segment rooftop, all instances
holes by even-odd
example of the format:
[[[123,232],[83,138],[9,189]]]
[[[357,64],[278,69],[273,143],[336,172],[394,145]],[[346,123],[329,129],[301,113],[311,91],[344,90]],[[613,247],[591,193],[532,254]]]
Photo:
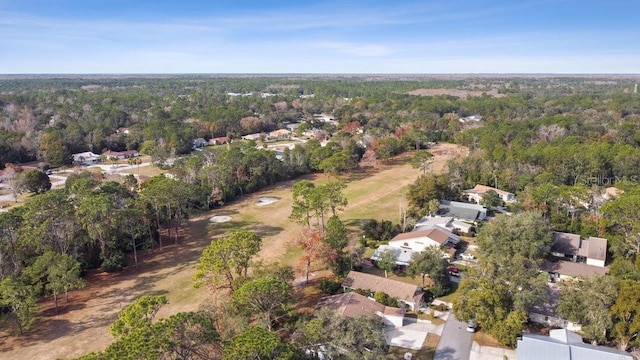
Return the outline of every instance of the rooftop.
[[[342,284],[345,287],[356,289],[362,289],[369,290],[373,292],[383,292],[394,298],[413,302],[416,295],[422,293],[422,289],[416,285],[414,285],[386,278],[360,272],[350,271]]]
[[[486,215],[486,208],[482,206],[478,205],[459,202],[444,200],[440,201],[440,208],[438,214],[442,216],[450,216],[458,219],[462,219],[472,221],[476,221],[484,219]]]
[[[378,317],[377,312],[384,313],[386,306],[355,292],[351,291],[346,293],[329,296],[320,299],[315,308],[329,308],[344,316],[349,317],[365,316],[374,317]]]
[[[506,196],[512,193],[492,187],[484,185],[477,184],[473,189],[464,190],[465,193],[475,193],[481,195],[482,195],[489,191],[493,191],[503,196]]]
[[[382,253],[387,250],[393,250],[395,253],[396,264],[401,265],[408,266],[411,261],[414,252],[410,249],[399,247],[392,246],[388,245],[380,245],[375,251],[373,255],[371,256],[371,260],[377,260]]]
[[[551,252],[565,254],[571,256],[582,256],[591,259],[599,260],[603,261],[606,260],[607,243],[607,239],[602,238],[592,237],[582,240],[579,234],[574,234],[558,232],[554,232],[553,239],[553,243],[551,247]]]
[[[581,336],[565,329],[555,329],[550,331],[549,336],[529,334],[523,334],[522,339],[517,341],[517,358],[520,360],[536,360],[540,359],[551,360],[632,360],[633,358],[630,354],[616,349],[602,346],[596,346],[584,343]]]
[[[540,269],[543,271],[556,273],[567,276],[576,277],[585,277],[585,278],[604,275],[608,272],[608,268],[569,261],[557,260],[559,261],[547,261],[541,264]]]
[[[421,238],[428,238],[442,245],[447,243],[456,244],[460,241],[459,237],[446,229],[436,225],[430,228],[426,229],[422,229],[423,227],[419,230],[399,234],[389,241],[390,245],[392,243]]]

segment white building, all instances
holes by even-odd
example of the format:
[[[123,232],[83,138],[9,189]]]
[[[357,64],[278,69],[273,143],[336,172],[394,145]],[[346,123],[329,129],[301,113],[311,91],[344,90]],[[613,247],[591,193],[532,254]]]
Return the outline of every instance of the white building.
[[[413,231],[417,231],[427,229],[432,227],[437,226],[447,229],[448,231],[469,234],[473,233],[475,230],[474,225],[464,222],[456,220],[452,217],[426,216],[417,221]]]
[[[72,154],[73,160],[74,163],[78,165],[91,165],[96,163],[100,160],[100,156],[91,152],[84,152],[80,153]]]
[[[470,200],[468,201],[473,201],[478,204],[482,201],[484,195],[489,191],[494,191],[500,198],[503,202],[508,203],[512,203],[516,202],[515,195],[512,193],[485,185],[481,185],[477,184],[473,189],[468,189],[463,191],[464,195]]]
[[[459,243],[460,237],[454,234],[450,231],[444,228],[437,226],[426,229],[399,234],[389,241],[389,246],[397,248],[406,248],[416,252],[423,252],[427,247],[434,246],[438,246],[453,247]]]

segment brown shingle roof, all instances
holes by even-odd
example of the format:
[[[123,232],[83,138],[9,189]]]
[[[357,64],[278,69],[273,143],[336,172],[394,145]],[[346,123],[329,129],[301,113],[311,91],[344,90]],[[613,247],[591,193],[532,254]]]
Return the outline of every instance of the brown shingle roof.
[[[582,256],[591,259],[606,261],[607,239],[601,238],[591,237],[585,240],[581,239],[580,235],[567,233],[555,232],[553,238],[554,240],[551,249],[552,252],[560,253],[572,256]]]
[[[605,275],[608,271],[607,268],[569,261],[561,261],[554,261],[556,262],[546,261],[539,267],[543,271],[550,272],[573,277],[583,277],[588,278],[601,275]]]
[[[592,259],[600,260],[605,261],[606,259],[607,243],[607,239],[601,238],[591,237],[583,242],[588,244],[587,254],[586,257]]]
[[[560,232],[554,232],[553,237],[553,242],[551,248],[551,252],[561,253],[567,255],[574,256],[578,255],[579,250],[581,241],[580,235]]]
[[[365,316],[374,317],[378,316],[377,313],[383,313],[385,310],[385,305],[379,303],[355,292],[351,291],[346,293],[325,297],[319,300],[319,301],[315,308],[324,308],[326,307],[334,310],[340,314],[347,317]]]
[[[480,195],[484,195],[485,193],[489,191],[493,191],[500,195],[505,196],[512,194],[506,191],[495,188],[489,186],[478,184],[472,189],[471,188],[472,191]]]
[[[369,290],[373,292],[383,292],[394,298],[411,302],[415,302],[415,295],[423,291],[416,285],[410,284],[390,279],[351,270],[343,282],[341,286],[354,289],[362,289]]]

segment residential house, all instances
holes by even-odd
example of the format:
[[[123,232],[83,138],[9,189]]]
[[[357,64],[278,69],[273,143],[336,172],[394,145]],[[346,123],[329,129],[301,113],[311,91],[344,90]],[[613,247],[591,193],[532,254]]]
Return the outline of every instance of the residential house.
[[[402,327],[404,318],[404,310],[400,308],[389,307],[377,302],[371,298],[359,294],[353,291],[326,297],[319,300],[315,309],[329,308],[346,317],[352,318],[360,316],[364,316],[372,318],[380,318],[385,325],[396,327]]]
[[[208,143],[210,144],[208,145],[218,145],[225,144],[229,143],[229,138],[225,136],[226,137],[218,137],[210,139]]]
[[[299,123],[288,123],[290,124],[286,124],[285,128],[290,131],[292,132],[296,132],[298,129],[300,125]]]
[[[540,266],[540,270],[549,273],[551,281],[562,280],[567,280],[579,278],[588,278],[605,275],[608,271],[608,268],[595,266],[563,260],[557,260],[553,261],[545,261]]]
[[[270,140],[278,140],[289,139],[291,135],[291,131],[286,129],[280,129],[268,133],[267,135],[267,139]]]
[[[455,220],[476,223],[485,219],[487,210],[484,206],[453,201],[441,200],[440,203],[440,207],[437,213],[440,216],[453,217]]]
[[[208,141],[203,138],[197,138],[192,141],[192,147],[193,149],[197,149],[205,147],[208,145]]]
[[[474,225],[464,222],[456,220],[452,217],[430,216],[426,216],[417,221],[414,227],[413,231],[417,231],[422,230],[436,226],[444,228],[451,232],[456,233],[471,234],[475,233],[475,229]]]
[[[313,129],[307,130],[302,133],[302,135],[313,139],[320,140],[328,140],[330,137],[328,133],[326,131],[314,128]]]
[[[263,135],[262,133],[256,133],[252,134],[249,134],[242,136],[242,139],[245,140],[253,141],[257,141],[261,139]]]
[[[546,303],[539,303],[534,306],[529,313],[529,319],[533,322],[549,327],[556,328],[563,328],[572,331],[581,331],[581,325],[562,318],[557,313],[558,300],[560,295],[560,288],[557,284],[551,283],[547,283],[549,297]]]
[[[326,308],[332,309],[343,316],[351,318],[362,316],[381,320],[384,326],[385,338],[387,345],[416,350],[421,349],[428,333],[427,327],[433,325],[424,323],[426,320],[414,320],[405,322],[405,312],[403,308],[388,307],[374,301],[372,298],[361,295],[353,291],[327,297],[320,299],[315,309]],[[308,354],[314,354],[321,359],[324,352],[323,346],[319,345],[306,350]]]
[[[421,252],[430,246],[434,246],[455,247],[460,241],[460,237],[448,230],[439,226],[432,226],[434,227],[399,234],[389,241],[389,246],[399,248],[408,248],[415,252]]]
[[[412,257],[415,252],[408,248],[402,247],[398,247],[387,245],[380,245],[375,251],[373,255],[370,258],[371,260],[376,261],[378,260],[382,253],[388,250],[394,251],[395,259],[395,264],[398,266],[407,266],[410,264]]]
[[[345,292],[350,289],[359,289],[368,290],[374,293],[379,292],[383,292],[387,294],[391,297],[404,304],[411,310],[416,310],[424,305],[424,290],[418,286],[390,279],[360,272],[350,271],[343,281],[342,286]]]
[[[140,156],[139,152],[136,150],[130,150],[118,152],[119,151],[109,151],[111,150],[104,152],[103,155],[111,159],[126,159]]]
[[[512,193],[502,190],[488,186],[477,184],[474,188],[465,190],[463,191],[464,195],[469,199],[467,200],[480,204],[482,200],[484,195],[489,191],[494,191],[500,198],[503,202],[508,203],[512,203],[516,202],[515,195]]]
[[[462,123],[470,123],[477,122],[481,121],[483,117],[481,115],[477,115],[475,114],[473,115],[459,118],[459,121]]]
[[[612,348],[601,346],[597,346],[584,343],[582,337],[571,331],[564,329],[556,329],[550,331],[549,336],[530,334],[523,334],[521,339],[517,340],[517,360],[537,360],[541,359],[548,360],[631,360],[634,358],[628,353]]]
[[[554,232],[553,237],[553,241],[550,252],[553,256],[577,262],[600,267],[604,267],[607,253],[607,239],[594,237],[590,237],[587,239],[582,239],[580,235],[558,232]]]
[[[323,122],[330,123],[335,125],[338,123],[336,122],[333,115],[325,114],[326,113],[323,113],[319,114],[313,114],[313,116],[314,120]]]
[[[91,165],[96,163],[100,160],[100,156],[91,152],[84,152],[80,153],[72,154],[74,164],[79,165]]]
[[[594,237],[590,237],[587,239],[582,239],[580,235],[560,232],[554,232],[550,253],[555,259],[547,261],[541,265],[541,270],[548,272],[553,280],[561,280],[582,277],[591,277],[606,274],[608,270],[605,266],[607,253],[607,239]]]

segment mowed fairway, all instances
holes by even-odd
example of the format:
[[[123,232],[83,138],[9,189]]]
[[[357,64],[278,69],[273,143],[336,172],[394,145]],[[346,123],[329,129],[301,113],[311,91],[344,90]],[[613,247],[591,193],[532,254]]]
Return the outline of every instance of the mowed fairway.
[[[108,331],[108,327],[116,318],[119,311],[142,295],[166,295],[170,302],[161,309],[158,317],[164,317],[182,311],[195,310],[210,294],[208,288],[194,289],[191,285],[191,277],[202,250],[212,240],[224,236],[234,229],[244,228],[256,231],[263,239],[263,246],[259,257],[266,262],[278,261],[296,266],[301,252],[291,242],[300,232],[300,226],[288,220],[291,209],[291,187],[293,181],[281,183],[263,191],[249,195],[222,208],[203,213],[190,220],[181,237],[178,245],[173,245],[173,240],[165,238],[165,249],[142,253],[140,270],[130,268],[119,274],[92,273],[88,278],[89,285],[84,290],[71,292],[69,303],[61,302],[60,314],[54,314],[52,299],[45,299],[41,304],[39,318],[34,328],[23,337],[13,337],[4,332],[0,333],[0,358],[15,359],[43,359],[72,358],[103,349],[113,340]],[[348,184],[345,193],[349,203],[340,214],[341,218],[352,223],[365,219],[391,220],[397,223],[399,205],[406,202],[404,196],[407,187],[420,175],[420,171],[411,167],[405,158],[358,172],[345,179]],[[466,149],[455,145],[441,144],[432,150],[435,156],[433,165],[434,171],[439,172],[448,159],[466,155]],[[213,223],[208,220],[213,216],[230,216],[230,222]],[[275,202],[258,207],[259,200],[264,197],[276,198]],[[309,178],[321,182],[326,180],[325,175],[316,175]]]

